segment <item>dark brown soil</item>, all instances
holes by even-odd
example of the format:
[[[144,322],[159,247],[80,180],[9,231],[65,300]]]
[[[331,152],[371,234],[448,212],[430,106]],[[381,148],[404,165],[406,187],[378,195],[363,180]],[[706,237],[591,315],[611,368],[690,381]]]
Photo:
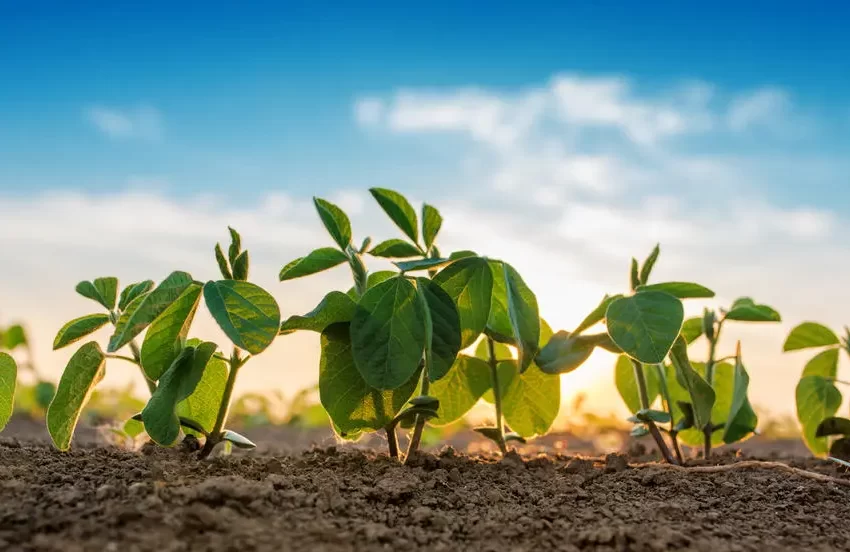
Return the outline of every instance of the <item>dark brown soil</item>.
[[[137,453],[110,447],[80,446],[70,453],[60,453],[43,444],[1,438],[0,443],[0,550],[130,551],[227,550],[538,550],[850,550],[850,477],[832,463],[810,460],[796,465],[822,475],[820,480],[779,468],[747,465],[731,454],[720,458],[721,468],[696,468],[689,472],[659,465],[629,465],[624,456],[590,459],[551,456],[468,457],[450,449],[418,457],[414,467],[404,467],[385,456],[353,449],[332,447],[279,457],[245,454],[199,462],[178,450],[145,449]]]

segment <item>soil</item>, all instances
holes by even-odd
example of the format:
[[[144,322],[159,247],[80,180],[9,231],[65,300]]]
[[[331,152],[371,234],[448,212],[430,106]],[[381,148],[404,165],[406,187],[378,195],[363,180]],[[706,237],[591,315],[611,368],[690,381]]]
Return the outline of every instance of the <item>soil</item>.
[[[0,437],[0,550],[61,550],[65,551],[294,550],[341,551],[366,550],[724,550],[850,550],[850,474],[835,464],[813,459],[768,464],[748,461],[745,453],[725,451],[711,461],[691,460],[696,467],[674,468],[619,454],[596,457],[511,452],[504,460],[492,454],[465,455],[450,447],[418,456],[408,468],[380,453],[351,446],[329,446],[285,454],[246,452],[200,462],[180,447],[166,450],[145,446],[139,452],[105,445],[84,434],[69,453],[56,452],[40,438]]]

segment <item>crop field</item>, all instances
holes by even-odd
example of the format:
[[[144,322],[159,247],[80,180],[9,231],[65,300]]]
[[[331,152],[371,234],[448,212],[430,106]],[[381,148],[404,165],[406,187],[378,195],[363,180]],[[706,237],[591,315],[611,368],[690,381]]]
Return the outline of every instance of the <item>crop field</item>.
[[[162,279],[128,283],[103,275],[68,284],[92,307],[57,330],[52,348],[74,350],[57,385],[41,380],[27,354],[28,340],[22,326],[4,327],[0,341],[0,471],[0,548],[11,550],[479,550],[826,550],[850,548],[850,419],[842,407],[839,359],[850,355],[850,328],[839,331],[813,321],[798,320],[784,341],[784,351],[811,350],[793,397],[802,438],[771,449],[749,398],[748,344],[721,339],[729,325],[771,326],[781,321],[780,308],[744,294],[727,306],[686,319],[683,301],[715,297],[709,281],[656,281],[653,269],[664,261],[661,246],[623,263],[624,289],[611,289],[574,329],[553,328],[541,317],[537,296],[508,259],[488,258],[470,250],[447,251],[438,246],[443,217],[435,205],[414,206],[396,190],[371,188],[372,207],[393,222],[398,235],[379,240],[356,235],[345,210],[328,200],[314,197],[315,211],[328,236],[327,245],[281,265],[279,277],[282,295],[289,281],[344,266],[351,274],[350,289],[330,290],[310,313],[287,313],[268,290],[252,282],[250,247],[235,228],[229,228],[228,241],[209,248],[209,263],[221,274],[218,280],[200,281],[177,265]],[[241,371],[274,342],[299,331],[319,334],[322,353],[317,367],[321,423],[312,429],[246,426],[233,390]],[[598,347],[618,355],[611,374],[631,416],[618,453],[577,446],[578,439],[548,437],[562,403],[560,376],[578,369]],[[108,364],[131,365],[143,375],[149,394],[123,417],[116,408],[101,421],[87,417]],[[228,341],[217,343],[196,338],[192,327],[201,302]],[[453,435],[441,431],[486,404],[493,422]],[[22,401],[19,370],[36,381],[25,393],[35,417],[12,416],[16,400]],[[374,258],[391,261],[394,270],[370,271]],[[708,356],[696,359],[693,343],[707,344]],[[109,328],[108,341],[91,338],[100,328]]]

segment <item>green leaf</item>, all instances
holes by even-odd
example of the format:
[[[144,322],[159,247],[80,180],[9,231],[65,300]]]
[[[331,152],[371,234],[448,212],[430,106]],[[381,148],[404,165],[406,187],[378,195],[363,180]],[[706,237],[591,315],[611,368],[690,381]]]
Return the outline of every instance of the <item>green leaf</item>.
[[[635,377],[635,370],[631,359],[625,355],[620,355],[617,359],[614,371],[614,375],[615,385],[620,395],[630,412],[635,413],[639,412],[642,408],[637,381]],[[660,388],[658,378],[655,370],[643,368],[644,378],[646,382],[649,405],[652,406],[655,402],[660,392]]]
[[[323,299],[316,308],[303,316],[295,315],[288,318],[281,326],[279,334],[284,335],[292,333],[298,330],[306,330],[320,333],[331,324],[342,322],[350,322],[354,315],[357,304],[349,295],[338,291],[330,291]]]
[[[105,314],[91,314],[71,320],[62,327],[58,332],[54,340],[53,346],[53,350],[59,349],[75,342],[92,333],[102,327],[110,321],[109,316]]]
[[[469,257],[478,257],[477,253],[473,251],[469,250],[460,250],[454,252],[449,255],[449,259],[454,260],[452,261],[458,260]]]
[[[368,253],[373,256],[387,258],[403,258],[418,257],[422,255],[418,247],[408,242],[401,239],[391,239],[379,243]]]
[[[717,430],[712,433],[712,446],[720,446],[724,444],[723,440],[725,429],[733,403],[734,396],[735,374],[734,366],[728,362],[715,363],[712,385],[715,395],[715,400],[711,410],[711,425],[716,428],[724,429],[724,431]],[[666,367],[668,388],[670,394],[673,418],[678,422],[682,422],[682,418],[691,415],[690,428],[681,432],[678,437],[681,442],[690,446],[700,447],[704,445],[705,437],[702,429],[694,427],[693,414],[693,408],[690,404],[691,398],[687,389],[679,383],[674,366]],[[701,378],[705,379],[705,363],[691,361],[691,367]],[[691,412],[682,409],[680,403],[688,403]]]
[[[821,376],[812,375],[802,377],[798,383],[795,391],[797,416],[803,430],[803,437],[806,444],[814,454],[822,455],[828,452],[829,444],[828,439],[817,437],[817,429],[821,422],[835,415],[842,402],[842,395],[831,380]]]
[[[282,268],[279,274],[279,281],[285,281],[321,272],[335,267],[347,261],[348,257],[342,252],[330,247],[325,247],[313,251],[305,257],[301,257],[292,261]]]
[[[369,191],[385,212],[391,219],[414,243],[418,243],[418,224],[416,212],[407,200],[399,193],[392,190],[381,188],[371,188]]]
[[[17,377],[17,366],[14,359],[8,354],[0,352],[0,432],[6,426],[13,412]]]
[[[376,431],[386,426],[405,405],[417,388],[419,383],[418,371],[400,387],[392,390],[381,391],[369,386],[356,367],[352,353],[352,340],[350,336],[348,323],[338,323],[330,326],[323,331],[321,337],[321,355],[319,377],[319,390],[321,403],[328,413],[337,432],[346,437],[364,431]]]
[[[608,307],[606,316],[608,332],[614,342],[623,352],[645,364],[659,364],[663,362],[678,336],[684,320],[684,310],[680,300],[666,293],[657,291],[644,291],[629,297],[623,297],[612,302]]]
[[[391,278],[398,276],[397,272],[390,270],[384,270],[370,273],[368,274],[366,288],[367,290]],[[353,300],[358,302],[359,297],[355,288],[351,287],[346,294]]]
[[[436,274],[432,281],[441,287],[451,298],[456,306],[459,315],[461,331],[461,349],[471,346],[483,331],[488,321],[493,290],[493,275],[486,260],[478,257],[469,257],[454,262]]]
[[[231,238],[231,243],[229,247],[228,254],[228,258],[231,266],[235,265],[236,259],[240,253],[241,249],[241,237],[239,233],[232,227],[228,226],[228,230],[230,234]]]
[[[634,292],[641,283],[639,272],[639,268],[638,261],[633,257],[631,261],[630,274],[630,288]]]
[[[548,431],[555,419],[560,408],[561,387],[559,375],[544,374],[534,363],[523,374],[516,374],[516,366],[515,361],[505,361],[511,365],[515,375],[506,387],[502,403],[504,416],[510,428],[524,438],[528,438],[537,435],[543,435]]]
[[[715,392],[711,385],[696,372],[690,362],[687,352],[687,344],[684,339],[680,338],[675,341],[670,354],[671,360],[675,368],[677,381],[687,390],[694,413],[694,419],[697,429],[704,429],[711,421],[712,410],[716,397]]]
[[[247,250],[240,253],[235,260],[233,264],[233,279],[242,281],[246,281],[248,278],[250,264],[248,251]]]
[[[693,317],[684,321],[680,333],[689,345],[691,343],[703,335],[703,322],[702,317]]]
[[[810,376],[821,376],[833,379],[837,377],[838,364],[839,360],[839,351],[836,349],[829,349],[819,353],[809,360],[805,366],[801,377]]]
[[[46,424],[53,443],[61,451],[69,449],[73,433],[83,408],[87,402],[94,387],[103,379],[105,372],[105,356],[96,342],[90,342],[83,345],[70,359],[62,375],[55,395],[48,409],[46,416]]]
[[[9,350],[13,350],[19,346],[24,346],[28,344],[27,336],[23,326],[17,324],[6,328],[5,332],[2,334],[4,347]]]
[[[804,322],[793,329],[788,336],[783,346],[783,351],[793,351],[807,348],[833,346],[839,344],[839,338],[834,332],[825,326],[814,322]]]
[[[661,423],[669,423],[671,420],[671,416],[668,412],[650,409],[640,409],[631,417],[627,420],[634,423],[646,423],[650,422]]]
[[[124,346],[140,333],[171,305],[193,282],[192,276],[185,272],[176,271],[172,273],[147,295],[140,296],[129,305],[116,324],[115,332],[109,341],[108,352],[112,353]],[[136,301],[140,301],[135,307],[131,308]]]
[[[232,280],[208,281],[204,287],[204,296],[207,307],[214,319],[234,345],[255,355],[265,350],[272,342],[278,333],[280,325],[280,310],[274,298],[262,288],[252,283]]]
[[[667,293],[680,299],[695,298],[711,298],[716,295],[713,291],[699,284],[687,282],[666,282],[655,284],[637,286],[637,292],[641,293],[649,291],[659,291]]]
[[[485,329],[485,333],[497,341],[514,344],[512,336],[513,332],[507,305],[507,286],[501,262],[491,260],[487,262],[491,272],[493,282],[492,287],[490,310],[488,319]]]
[[[489,368],[488,364],[478,358],[460,355],[446,375],[437,381],[431,383],[429,394],[439,399],[438,415],[436,419],[429,421],[431,425],[440,426],[447,425],[456,421],[463,417],[491,387]]]
[[[838,435],[845,436],[850,435],[850,419],[838,417],[828,417],[818,424],[815,435],[818,438]]]
[[[179,417],[194,420],[201,426],[205,433],[209,433],[213,430],[223,395],[229,371],[227,363],[221,359],[213,357],[208,362],[199,381],[191,395],[178,403],[175,412]]]
[[[624,296],[618,294],[610,297],[606,295],[600,303],[577,327],[572,333],[575,334],[579,334],[600,322],[604,319],[608,306],[614,301]]]
[[[351,226],[350,221],[346,214],[337,206],[325,200],[314,197],[313,200],[318,213],[325,227],[333,239],[343,251],[350,245],[352,237]]]
[[[739,342],[734,370],[732,401],[728,414],[723,434],[723,443],[730,444],[740,441],[753,434],[757,426],[758,419],[749,401],[748,396],[749,377],[741,359]]]
[[[744,297],[739,299],[734,302],[730,310],[725,316],[726,320],[731,320],[755,322],[777,322],[781,321],[780,314],[770,307],[765,305],[756,304],[752,299]]]
[[[558,374],[569,373],[583,364],[590,356],[596,346],[610,338],[607,334],[577,335],[561,330],[554,334],[547,344],[539,351],[534,361],[545,374]]]
[[[426,203],[423,205],[422,214],[422,231],[423,239],[426,249],[430,249],[433,245],[442,225],[443,219],[438,210],[434,207]]]
[[[246,437],[232,430],[225,430],[222,434],[222,439],[227,442],[231,443],[238,448],[245,449],[251,449],[256,448],[256,444],[251,441]]]
[[[85,281],[81,282],[76,286],[76,290],[80,295],[93,300],[104,306],[107,310],[111,310],[115,308],[117,295],[118,279],[114,277],[95,278],[94,282]]]
[[[435,269],[445,266],[453,262],[449,259],[437,258],[429,258],[416,260],[392,262],[401,272],[406,272]]]
[[[426,345],[425,308],[418,299],[415,286],[404,277],[395,277],[368,289],[360,300],[351,323],[352,348],[356,366],[367,383],[376,389],[395,389],[406,383],[417,370]]]
[[[639,278],[640,282],[646,284],[657,260],[660,253],[660,244],[656,244],[652,251],[643,264],[641,268]]]
[[[537,300],[534,294],[527,286],[517,271],[507,263],[503,263],[503,271],[506,284],[507,305],[513,336],[518,352],[518,367],[521,374],[525,372],[531,364],[539,349],[540,335],[540,320]]]
[[[158,444],[165,446],[172,446],[180,435],[180,421],[177,412],[178,403],[190,397],[202,379],[205,370],[217,348],[216,343],[205,342],[196,347],[187,347],[183,349],[168,369],[159,380],[159,384],[142,412],[142,419],[145,425],[145,430],[152,440]]]
[[[54,396],[56,391],[56,387],[54,383],[45,381],[39,381],[34,388],[34,393],[36,404],[43,409],[47,409]]]
[[[224,253],[220,244],[216,244],[215,248],[215,252],[216,260],[223,278],[226,279],[233,279],[233,275],[230,269],[228,261],[224,255]]]
[[[452,298],[437,284],[426,278],[417,278],[417,288],[425,302],[425,309],[431,324],[431,343],[426,342],[426,355],[430,356],[430,362],[428,366],[428,373],[430,381],[435,382],[445,376],[454,363],[461,348],[461,328],[458,310]]]
[[[118,304],[119,310],[124,311],[130,303],[138,297],[147,293],[154,287],[154,282],[151,280],[146,280],[144,281],[128,285],[121,293]]]
[[[157,381],[171,365],[182,349],[187,336],[200,300],[202,289],[200,285],[192,283],[185,289],[183,293],[162,312],[149,327],[141,347],[140,356],[141,364],[147,378],[153,381]]]
[[[132,417],[126,421],[122,427],[122,431],[126,435],[132,439],[135,439],[144,432],[144,426],[139,413],[138,418],[136,416]]]

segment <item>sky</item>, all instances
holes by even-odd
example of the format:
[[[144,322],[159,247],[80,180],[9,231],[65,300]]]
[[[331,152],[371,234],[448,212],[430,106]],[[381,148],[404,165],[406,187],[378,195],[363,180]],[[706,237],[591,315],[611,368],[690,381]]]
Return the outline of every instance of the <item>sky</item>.
[[[753,402],[768,413],[793,413],[793,390],[806,356],[781,354],[783,336],[802,320],[818,320],[837,329],[850,322],[850,245],[846,239],[850,224],[850,42],[845,33],[850,8],[837,2],[688,4],[679,2],[503,3],[435,2],[420,6],[406,3],[179,3],[27,2],[0,0],[0,267],[0,324],[22,319],[31,329],[41,370],[57,377],[72,351],[49,351],[55,332],[66,320],[91,312],[92,305],[72,291],[77,281],[112,274],[127,283],[186,269],[202,280],[216,277],[212,246],[227,239],[226,225],[238,227],[252,256],[253,279],[274,293],[285,316],[309,311],[327,290],[350,286],[344,267],[304,281],[277,283],[279,267],[314,248],[331,244],[309,202],[314,194],[338,202],[350,213],[357,237],[401,237],[370,200],[369,186],[389,187],[441,208],[446,220],[440,242],[444,249],[472,249],[513,263],[538,295],[542,313],[555,328],[571,329],[607,293],[625,291],[630,257],[644,257],[657,241],[662,245],[656,279],[696,280],[717,291],[716,301],[687,304],[690,314],[746,296],[772,305],[784,315],[781,325],[730,326],[722,347],[730,353],[740,337],[753,382]],[[279,388],[289,395],[317,380],[318,339],[311,335],[282,337],[241,376],[239,391]],[[621,408],[612,387],[612,356],[599,352],[583,368],[562,378],[567,395],[587,390],[590,405],[604,410]],[[125,365],[109,365],[106,385],[119,385],[138,377]],[[224,340],[205,313],[199,314],[198,332]]]

